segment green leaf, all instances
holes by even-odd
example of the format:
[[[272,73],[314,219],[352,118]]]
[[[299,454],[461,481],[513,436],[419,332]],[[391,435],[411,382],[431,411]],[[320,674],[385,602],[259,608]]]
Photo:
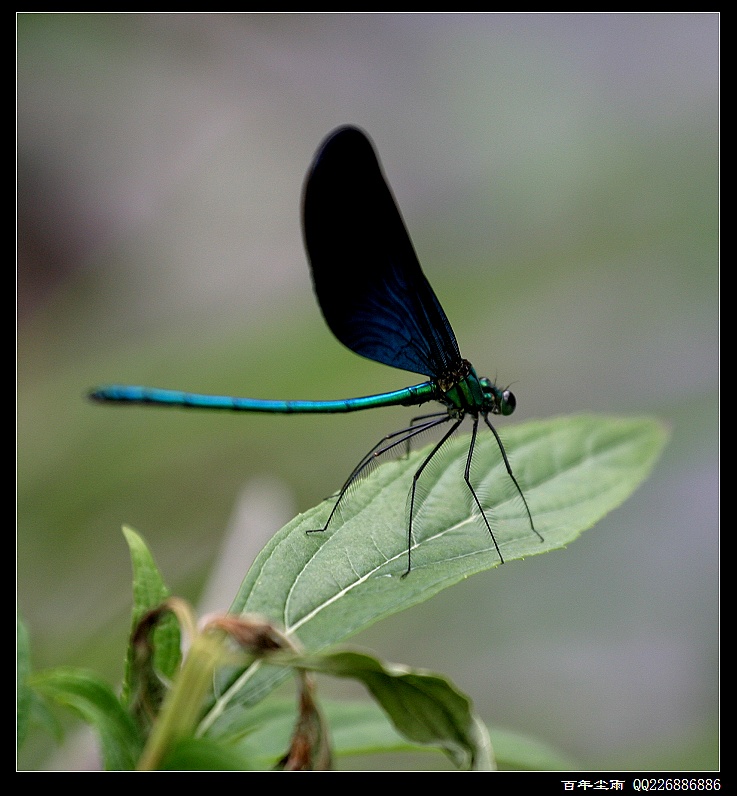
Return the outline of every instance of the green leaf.
[[[328,701],[321,703],[330,725],[335,758],[376,754],[415,752],[438,752],[437,747],[422,745],[410,741],[399,733],[390,722],[387,716],[375,702],[343,702]],[[513,731],[491,727],[488,731],[495,760],[499,770],[576,770],[579,766],[544,742]],[[260,704],[255,711],[273,703],[270,698]]]
[[[381,707],[375,701],[347,701],[321,700],[321,707],[328,720],[335,758],[408,753],[441,754],[440,748],[412,742],[399,733]],[[287,748],[294,725],[296,714],[294,699],[268,698],[253,708],[240,713],[240,726],[232,727],[233,735],[214,741],[218,748],[229,750],[222,753],[227,761],[229,755],[240,762],[240,768],[258,770],[271,769]],[[577,765],[543,742],[506,729],[490,728],[489,732],[498,768],[505,770],[576,770]],[[172,762],[167,758],[167,767]]]
[[[438,752],[437,748],[413,743],[400,734],[390,722],[387,716],[375,702],[341,701],[325,701],[322,705],[330,725],[335,757],[408,752]],[[496,764],[500,770],[576,770],[579,766],[546,743],[517,732],[491,727],[488,730]],[[260,704],[255,710],[273,702],[269,699]]]
[[[357,679],[367,688],[400,733],[412,742],[423,745],[434,745],[442,748],[459,768],[488,770],[494,767],[490,754],[490,743],[485,729],[473,712],[470,700],[442,676],[425,671],[384,663],[370,655],[353,651],[339,651],[327,654],[302,656],[297,659],[299,667],[333,676]]]
[[[381,466],[353,490],[325,533],[305,533],[323,526],[332,505],[330,500],[294,519],[271,539],[249,570],[231,610],[264,615],[295,635],[308,650],[319,650],[342,641],[379,620],[425,600],[470,575],[499,566],[499,559],[489,535],[475,510],[462,476],[468,449],[468,436],[450,442],[439,466],[428,467],[422,477],[423,490],[415,522],[411,574],[402,579],[407,560],[407,523],[405,507],[413,476],[429,449]],[[664,426],[654,419],[577,416],[529,423],[505,429],[504,440],[509,457],[544,543],[532,532],[521,500],[509,480],[492,434],[479,435],[472,474],[474,485],[485,507],[506,563],[564,547],[623,502],[649,474],[668,437]],[[224,688],[204,722],[205,729],[216,723],[231,706],[259,701],[286,675],[258,662]]]
[[[133,593],[132,628],[136,628],[142,617],[149,611],[159,606],[169,595],[169,591],[142,537],[129,527],[123,527],[123,532],[129,547],[133,572]],[[181,656],[179,626],[174,615],[166,615],[154,630],[154,664],[157,671],[166,678],[172,678],[178,669]],[[138,674],[135,670],[136,662],[133,647],[129,645],[121,700],[128,705],[135,697]]]
[[[46,697],[77,712],[87,722],[94,727],[99,735],[104,763],[107,770],[133,770],[142,748],[142,740],[132,719],[123,707],[109,685],[94,673],[78,669],[61,667],[33,675],[30,680],[32,687]]]

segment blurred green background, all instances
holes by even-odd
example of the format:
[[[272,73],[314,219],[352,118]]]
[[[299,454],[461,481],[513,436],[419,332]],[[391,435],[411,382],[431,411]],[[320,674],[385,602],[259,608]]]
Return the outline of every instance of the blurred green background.
[[[487,572],[353,639],[391,660],[444,672],[472,697],[486,722],[539,737],[587,769],[714,769],[718,762],[718,14],[260,14],[18,14],[18,340],[17,483],[18,607],[32,634],[34,665],[83,664],[119,681],[128,627],[130,568],[120,526],[129,523],[145,536],[173,590],[204,608],[226,610],[252,557],[282,523],[334,491],[377,437],[407,422],[407,409],[330,417],[269,417],[94,406],[83,399],[88,387],[112,381],[271,398],[341,398],[402,387],[421,379],[356,357],[331,338],[314,299],[298,226],[302,179],[317,146],[333,127],[350,121],[373,138],[427,274],[452,321],[464,355],[484,374],[514,386],[519,411],[498,425],[574,412],[649,413],[670,422],[673,438],[651,479],[624,505],[568,549]],[[85,746],[48,755],[50,740],[35,734],[19,756],[20,768],[91,766]],[[357,694],[325,681],[322,693]]]

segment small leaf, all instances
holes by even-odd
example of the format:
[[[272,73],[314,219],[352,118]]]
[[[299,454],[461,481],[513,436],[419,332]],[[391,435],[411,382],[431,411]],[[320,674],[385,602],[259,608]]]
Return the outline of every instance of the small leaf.
[[[77,712],[84,720],[95,728],[99,736],[105,768],[109,770],[133,770],[142,748],[142,741],[132,719],[120,703],[110,686],[92,672],[64,667],[50,670],[33,675],[30,680],[32,687],[46,697]]]
[[[306,649],[314,651],[338,643],[381,619],[423,601],[472,574],[500,565],[493,542],[474,508],[463,477],[469,441],[464,435],[448,444],[441,462],[423,472],[421,510],[416,517],[411,574],[402,579],[407,560],[407,522],[405,509],[412,478],[427,455],[428,448],[382,466],[357,485],[325,533],[305,533],[324,524],[332,506],[330,500],[294,519],[271,539],[248,572],[230,612],[258,613],[281,625],[287,634],[295,634]],[[492,434],[479,435],[472,474],[474,486],[486,510],[506,563],[563,547],[624,501],[648,475],[668,438],[663,425],[653,419],[580,416],[533,422],[505,429],[504,440],[511,463],[544,543],[531,531],[523,503],[509,479]],[[205,729],[220,721],[229,707],[262,699],[286,674],[257,662],[237,679],[226,684],[205,721]]]
[[[145,613],[159,606],[168,596],[169,592],[150,552],[141,536],[128,527],[124,527],[123,532],[129,547],[133,571],[133,594],[132,627],[134,632]],[[181,657],[179,626],[174,615],[167,615],[156,628],[154,632],[154,668],[165,678],[172,678],[178,669]],[[135,650],[129,645],[126,661],[126,667],[121,698],[124,704],[132,704],[139,697],[140,673],[136,671],[136,661]]]

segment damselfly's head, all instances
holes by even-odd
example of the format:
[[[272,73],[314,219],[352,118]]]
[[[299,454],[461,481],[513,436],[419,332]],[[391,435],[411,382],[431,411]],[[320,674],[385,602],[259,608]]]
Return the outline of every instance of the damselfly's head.
[[[489,403],[492,414],[500,414],[504,416],[510,415],[515,411],[516,405],[516,399],[513,393],[507,388],[503,390],[499,388],[489,379],[482,376],[479,380],[485,397]]]

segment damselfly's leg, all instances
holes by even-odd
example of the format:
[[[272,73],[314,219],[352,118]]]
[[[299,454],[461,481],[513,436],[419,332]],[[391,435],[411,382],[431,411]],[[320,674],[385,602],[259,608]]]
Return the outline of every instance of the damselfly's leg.
[[[447,411],[443,412],[433,413],[412,418],[410,422],[410,428],[414,426],[417,423],[421,422],[424,424],[425,422],[434,418],[446,418],[448,414]],[[410,449],[410,445],[411,437],[407,437],[407,446],[405,455],[409,457]],[[432,423],[429,427],[433,427],[436,423]],[[425,430],[424,426],[422,430]]]
[[[446,422],[447,420],[456,419],[451,427],[434,447],[415,473],[413,477],[412,485],[410,495],[410,501],[408,525],[408,546],[407,550],[408,564],[407,569],[402,576],[402,578],[406,577],[409,573],[411,569],[411,554],[413,542],[413,534],[412,530],[415,498],[417,483],[424,469],[452,435],[464,419],[462,414],[456,418],[449,414],[444,420],[436,421],[436,425],[441,422]]]
[[[337,498],[327,519],[322,528],[308,530],[307,533],[323,532],[327,529],[339,507],[346,493],[352,484],[356,482],[370,465],[377,461],[380,457],[406,442],[413,437],[437,425],[447,422],[452,417],[446,413],[442,413],[434,415],[430,415],[422,425],[411,425],[403,429],[391,433],[382,438],[359,462],[348,477],[337,494]]]
[[[504,559],[492,529],[489,521],[471,482],[470,475],[470,470],[477,436],[478,420],[478,416],[474,416],[473,421],[473,425],[469,447],[464,474],[464,479],[487,528],[495,547],[501,563],[504,564]]]
[[[488,416],[484,415],[484,420],[494,435],[503,459],[507,473],[514,484],[523,502],[529,521],[532,531],[537,535],[541,542],[545,540],[537,530],[534,525],[533,519],[526,499],[514,475],[505,450],[503,444],[497,431],[488,419]]]

